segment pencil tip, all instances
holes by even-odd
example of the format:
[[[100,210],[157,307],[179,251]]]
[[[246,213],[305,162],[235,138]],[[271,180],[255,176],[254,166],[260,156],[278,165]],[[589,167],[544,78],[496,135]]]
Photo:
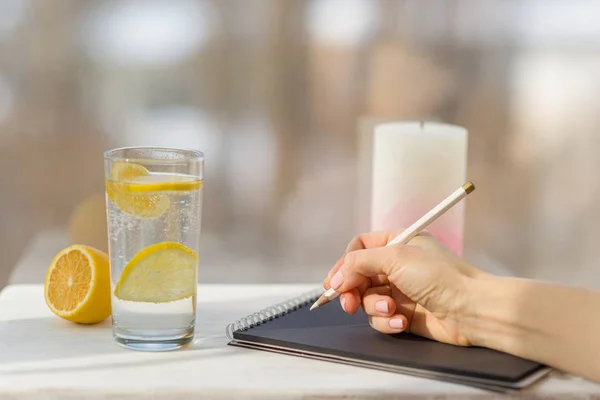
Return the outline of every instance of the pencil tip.
[[[318,306],[318,302],[316,302],[310,307],[310,311],[315,310],[313,309],[318,308],[319,304]]]

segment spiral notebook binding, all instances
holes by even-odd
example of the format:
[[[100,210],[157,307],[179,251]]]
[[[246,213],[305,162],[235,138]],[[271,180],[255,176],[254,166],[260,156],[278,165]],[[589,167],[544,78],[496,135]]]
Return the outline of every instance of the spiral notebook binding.
[[[323,292],[323,289],[319,288],[285,301],[263,309],[240,319],[226,326],[226,332],[227,336],[231,341],[234,332],[246,330],[279,317],[317,300]]]

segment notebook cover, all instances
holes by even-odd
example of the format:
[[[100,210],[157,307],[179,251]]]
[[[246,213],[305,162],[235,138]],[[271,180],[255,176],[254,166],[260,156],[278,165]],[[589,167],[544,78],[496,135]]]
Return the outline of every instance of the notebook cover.
[[[368,317],[361,310],[352,316],[344,313],[338,303],[330,303],[311,312],[307,306],[246,330],[233,332],[233,342],[237,341],[252,344],[255,348],[263,345],[309,353],[326,355],[378,364],[432,372],[439,375],[456,377],[459,381],[472,379],[503,386],[517,388],[522,381],[547,369],[544,365],[490,349],[475,347],[462,347],[445,344],[408,334],[387,335],[375,331],[368,323]]]

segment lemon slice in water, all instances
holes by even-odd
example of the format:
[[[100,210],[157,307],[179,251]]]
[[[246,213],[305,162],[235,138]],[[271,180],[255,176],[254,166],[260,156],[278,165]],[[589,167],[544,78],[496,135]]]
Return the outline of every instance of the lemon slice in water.
[[[146,193],[167,191],[177,192],[199,190],[202,186],[202,181],[193,176],[180,174],[166,173],[153,173],[149,175],[139,176],[132,182],[127,184],[127,190],[131,193]]]
[[[162,193],[131,193],[129,186],[134,181],[142,177],[150,176],[150,172],[141,165],[130,163],[116,163],[111,172],[111,179],[106,181],[106,192],[109,199],[124,212],[142,218],[154,218],[159,217],[165,213],[169,207],[170,203],[168,196]]]
[[[180,243],[170,242],[162,242],[145,248],[135,255],[125,267],[115,289],[115,296],[120,299],[128,301],[161,303],[179,300],[192,296],[196,293],[198,257],[196,252]]]
[[[111,172],[111,179],[106,182],[106,189],[109,199],[123,211],[129,214],[144,218],[156,218],[164,214],[170,206],[170,200],[165,192],[177,192],[197,190],[202,187],[202,181],[193,176],[173,173],[151,173],[141,165],[132,163],[116,163]]]

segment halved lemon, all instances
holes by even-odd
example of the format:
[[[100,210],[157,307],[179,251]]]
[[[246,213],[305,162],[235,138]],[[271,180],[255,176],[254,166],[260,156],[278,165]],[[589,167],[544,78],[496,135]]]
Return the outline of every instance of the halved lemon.
[[[60,317],[73,322],[88,324],[98,323],[109,317],[111,313],[110,282],[110,271],[108,254],[88,246],[75,244],[61,250],[53,259],[46,274],[44,290],[45,302],[53,313]]]
[[[162,242],[148,247],[137,253],[125,267],[115,289],[115,297],[126,301],[159,303],[177,301],[191,296],[196,293],[197,280],[198,254],[194,251],[182,244],[173,242]]]

